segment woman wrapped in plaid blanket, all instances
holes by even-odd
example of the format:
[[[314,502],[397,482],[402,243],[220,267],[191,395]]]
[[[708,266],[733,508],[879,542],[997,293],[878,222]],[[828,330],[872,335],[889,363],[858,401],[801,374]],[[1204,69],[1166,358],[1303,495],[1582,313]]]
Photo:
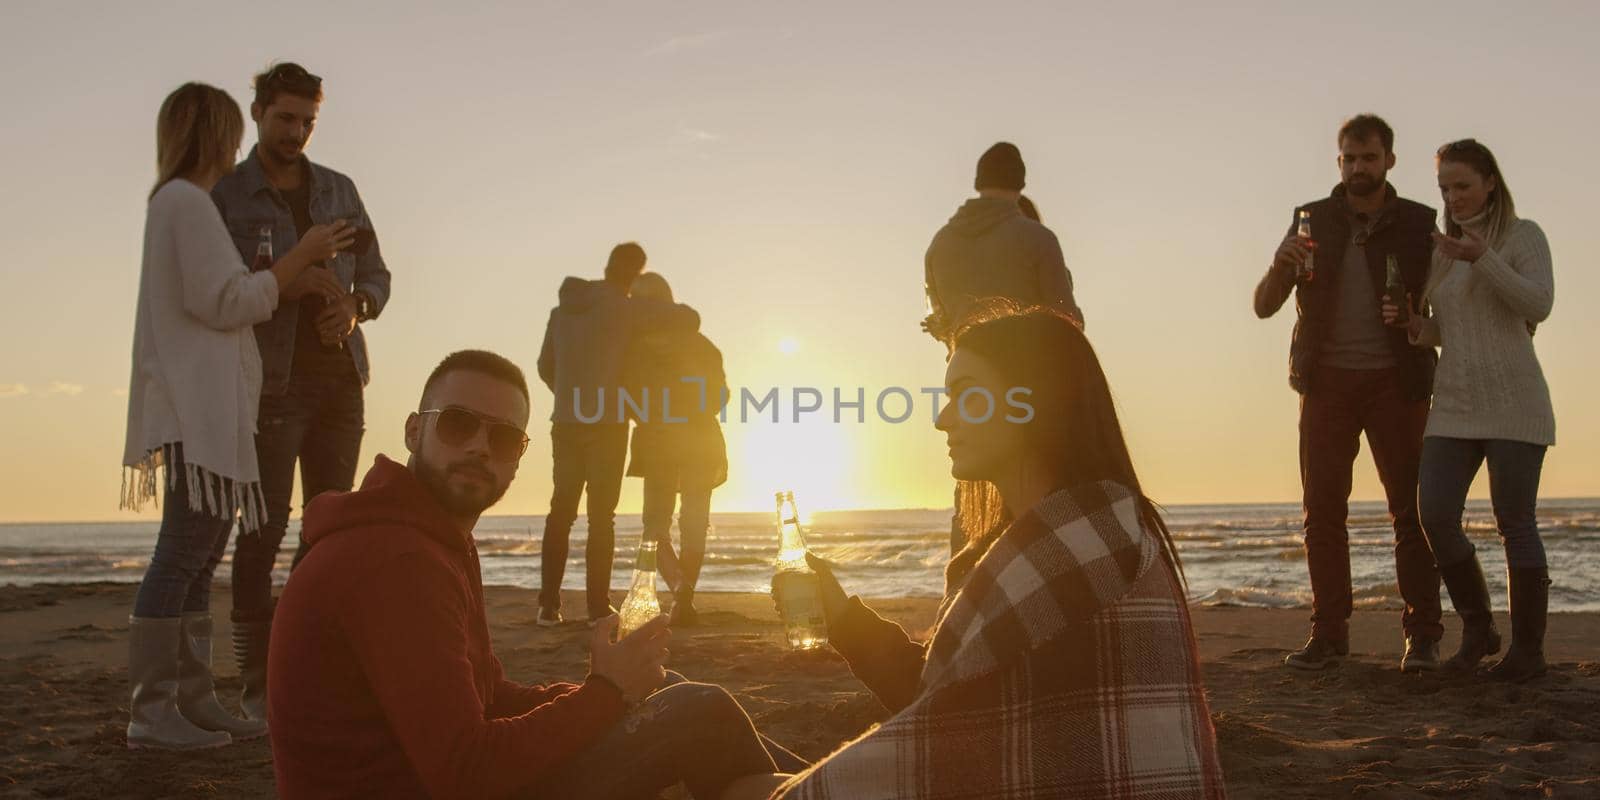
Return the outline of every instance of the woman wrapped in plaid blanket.
[[[945,380],[952,399],[937,424],[947,434],[954,476],[963,482],[961,517],[970,541],[946,568],[946,593],[930,641],[923,645],[840,589],[827,562],[813,559],[823,579],[831,642],[893,716],[786,783],[773,797],[815,799],[930,798],[1223,798],[1225,791],[1175,549],[1161,517],[1139,489],[1103,372],[1080,328],[1057,312],[989,304],[956,335]],[[994,397],[1025,399],[1032,412],[986,415],[980,388]]]

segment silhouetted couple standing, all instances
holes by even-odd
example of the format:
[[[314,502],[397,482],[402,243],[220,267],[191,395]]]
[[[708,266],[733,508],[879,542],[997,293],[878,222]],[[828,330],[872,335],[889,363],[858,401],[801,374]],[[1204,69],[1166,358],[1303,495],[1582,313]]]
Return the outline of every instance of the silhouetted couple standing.
[[[615,515],[628,458],[630,421],[638,422],[631,464],[625,474],[645,478],[644,536],[658,540],[663,576],[675,593],[674,624],[693,624],[693,591],[704,558],[712,490],[727,479],[727,459],[716,412],[725,383],[720,352],[699,331],[700,315],[688,306],[673,302],[670,286],[658,275],[645,273],[646,253],[631,241],[614,247],[600,281],[568,277],[560,288],[559,305],[552,310],[538,363],[539,376],[554,394],[552,429],[554,489],[541,547],[540,626],[562,623],[560,590],[580,498],[587,492],[586,609],[590,625],[615,612],[608,601],[615,546]],[[682,495],[682,559],[673,550],[670,538],[673,508]],[[622,388],[634,403],[623,403]]]

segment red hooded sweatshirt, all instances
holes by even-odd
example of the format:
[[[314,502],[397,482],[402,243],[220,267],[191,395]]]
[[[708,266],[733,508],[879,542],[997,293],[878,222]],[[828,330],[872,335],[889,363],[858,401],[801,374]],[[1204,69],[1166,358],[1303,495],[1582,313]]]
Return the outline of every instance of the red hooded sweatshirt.
[[[509,681],[492,649],[487,626],[479,559],[471,536],[463,536],[409,469],[380,456],[357,492],[319,495],[306,512],[302,530],[311,548],[283,591],[273,623],[268,672],[268,711],[278,793],[281,798],[498,798],[529,785],[594,742],[624,714],[624,700],[614,684],[592,677],[581,686],[563,682],[529,687]]]

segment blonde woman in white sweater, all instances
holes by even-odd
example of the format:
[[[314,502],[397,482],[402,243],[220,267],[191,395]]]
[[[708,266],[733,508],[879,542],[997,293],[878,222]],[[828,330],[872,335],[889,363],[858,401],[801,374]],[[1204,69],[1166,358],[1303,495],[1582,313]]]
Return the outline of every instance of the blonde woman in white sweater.
[[[245,267],[208,192],[232,166],[243,135],[243,119],[236,101],[218,88],[189,82],[166,97],[157,120],[158,180],[149,197],[133,346],[122,506],[136,510],[161,497],[164,502],[162,523],[151,562],[137,592],[130,628],[130,718],[127,746],[184,749],[216,746],[266,733],[265,723],[238,719],[222,708],[215,697],[211,672],[210,582],[235,519],[242,516],[246,530],[254,530],[263,515],[254,442],[261,369],[252,326],[271,317],[281,290],[308,266],[349,245],[353,232],[342,224],[314,228],[291,252],[268,269],[253,274]]]
[[[1507,559],[1512,641],[1507,654],[1486,672],[1496,679],[1523,681],[1545,674],[1543,648],[1548,602],[1549,571],[1536,517],[1537,492],[1545,449],[1555,442],[1555,425],[1549,391],[1533,346],[1534,327],[1550,315],[1554,297],[1551,256],[1543,231],[1531,220],[1517,218],[1510,190],[1491,151],[1469,138],[1442,146],[1437,153],[1437,177],[1446,208],[1445,234],[1435,234],[1436,246],[1429,281],[1420,305],[1432,308],[1432,318],[1413,313],[1402,322],[1397,304],[1384,305],[1385,321],[1407,325],[1413,342],[1442,348],[1419,475],[1419,509],[1423,526],[1447,589],[1464,625],[1461,648],[1446,666],[1464,672],[1500,649],[1501,640],[1493,622],[1488,589],[1474,549],[1461,527],[1466,495],[1481,465],[1487,460],[1493,509]]]

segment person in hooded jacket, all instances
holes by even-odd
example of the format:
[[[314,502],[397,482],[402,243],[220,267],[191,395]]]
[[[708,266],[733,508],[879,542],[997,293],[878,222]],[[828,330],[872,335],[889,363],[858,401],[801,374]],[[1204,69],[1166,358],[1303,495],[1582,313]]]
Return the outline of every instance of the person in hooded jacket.
[[[989,148],[978,161],[974,185],[980,196],[967,200],[933,238],[925,256],[925,287],[929,314],[922,328],[948,346],[950,333],[963,322],[979,299],[998,298],[1060,310],[1082,328],[1084,319],[1074,297],[1072,277],[1065,264],[1057,236],[1042,224],[1036,205],[1023,194],[1026,169],[1017,146],[1002,141]],[[966,539],[959,517],[963,491],[973,491],[957,483],[950,533],[951,555],[961,551]]]
[[[618,640],[616,615],[601,621],[589,637],[589,671],[583,681],[525,684],[510,680],[490,638],[480,560],[472,533],[480,518],[511,487],[528,444],[529,396],[523,372],[509,360],[488,351],[469,350],[451,354],[428,376],[417,410],[405,420],[405,463],[379,456],[357,491],[322,493],[310,503],[303,521],[308,553],[283,591],[273,622],[267,697],[276,790],[283,799],[371,797],[399,800],[588,798],[599,800],[651,797],[681,781],[696,800],[767,797],[787,773],[805,762],[762,738],[737,700],[721,687],[688,681],[663,670],[671,632],[663,615]]]
[[[930,312],[923,329],[944,343],[979,299],[997,297],[1028,305],[1038,305],[1060,311],[1082,326],[1084,317],[1075,300],[1072,275],[1067,268],[1057,236],[1020,207],[1027,169],[1016,145],[1002,141],[989,148],[978,161],[974,185],[979,197],[968,199],[935,235],[925,255],[925,288]]]
[[[553,626],[562,623],[560,590],[569,550],[568,542],[580,500],[587,491],[586,604],[589,625],[613,613],[609,598],[615,534],[614,517],[621,490],[627,453],[629,424],[619,396],[622,362],[629,342],[638,335],[662,331],[693,332],[699,329],[699,314],[686,306],[629,297],[630,288],[645,268],[646,254],[638,244],[630,242],[613,247],[601,281],[567,277],[559,289],[559,305],[551,312],[538,362],[538,375],[554,394],[552,429],[554,489],[542,539],[538,626]]]
[[[664,331],[639,336],[631,343],[624,360],[624,381],[633,397],[646,398],[650,403],[634,428],[627,476],[644,478],[643,537],[657,541],[661,574],[674,594],[672,624],[682,626],[697,624],[694,593],[705,557],[712,492],[728,478],[726,446],[718,419],[726,388],[722,353],[700,332]],[[669,283],[657,273],[645,273],[634,282],[632,298],[670,304],[674,298]],[[674,508],[682,497],[679,521],[681,552],[674,550],[670,536]]]

